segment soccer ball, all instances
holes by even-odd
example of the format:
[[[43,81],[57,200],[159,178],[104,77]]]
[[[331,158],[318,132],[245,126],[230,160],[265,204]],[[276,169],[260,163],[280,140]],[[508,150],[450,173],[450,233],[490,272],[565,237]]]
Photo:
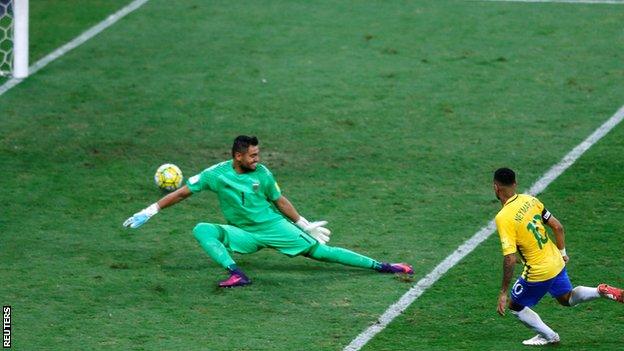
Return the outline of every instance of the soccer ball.
[[[183,180],[183,176],[182,172],[179,167],[173,164],[162,164],[157,170],[154,176],[154,180],[157,186],[161,189],[167,191],[173,191],[179,188],[182,184]]]

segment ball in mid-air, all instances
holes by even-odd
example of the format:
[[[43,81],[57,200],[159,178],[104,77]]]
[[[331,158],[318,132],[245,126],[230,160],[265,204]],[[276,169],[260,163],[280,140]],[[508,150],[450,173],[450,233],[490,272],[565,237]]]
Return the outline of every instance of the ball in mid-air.
[[[182,184],[183,180],[183,176],[182,172],[179,167],[173,164],[168,163],[160,166],[157,170],[154,176],[154,180],[157,186],[161,189],[167,191],[173,191],[179,188]]]

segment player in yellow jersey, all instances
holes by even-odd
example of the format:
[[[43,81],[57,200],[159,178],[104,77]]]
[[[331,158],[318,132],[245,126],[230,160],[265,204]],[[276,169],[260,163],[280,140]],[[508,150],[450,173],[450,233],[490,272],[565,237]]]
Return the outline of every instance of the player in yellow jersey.
[[[574,306],[580,303],[602,297],[624,303],[624,291],[604,284],[593,287],[578,286],[573,288],[567,273],[565,266],[569,259],[566,252],[564,229],[560,222],[551,214],[537,198],[529,195],[516,193],[516,179],[514,171],[508,168],[501,168],[495,171],[493,183],[494,191],[503,206],[496,216],[495,220],[501,243],[504,257],[503,264],[503,278],[497,308],[499,315],[504,315],[506,307],[524,324],[538,333],[534,338],[523,341],[523,345],[544,345],[558,343],[560,340],[559,335],[543,322],[537,313],[530,308],[538,303],[547,292],[563,306]],[[518,256],[524,265],[523,272],[511,288],[511,299],[507,302],[507,295]],[[546,225],[551,228],[555,237],[555,243],[551,240],[546,231]]]

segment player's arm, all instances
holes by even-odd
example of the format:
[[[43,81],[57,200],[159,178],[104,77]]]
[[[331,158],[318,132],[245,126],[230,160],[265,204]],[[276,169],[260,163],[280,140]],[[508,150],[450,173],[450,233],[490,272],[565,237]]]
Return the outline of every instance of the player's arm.
[[[324,227],[327,223],[327,221],[322,221],[310,222],[298,213],[298,212],[294,206],[285,196],[281,195],[278,199],[273,202],[280,212],[294,223],[300,228],[309,234],[322,244],[324,244],[329,241],[330,230]]]
[[[510,284],[512,279],[516,262],[516,253],[512,253],[504,256],[503,263],[503,274],[500,293],[499,296],[497,310],[500,315],[505,315],[505,310],[507,303],[507,297],[509,289]]]
[[[509,287],[514,271],[514,267],[517,260],[516,231],[513,222],[505,216],[500,214],[495,217],[495,221],[501,242],[502,252],[504,257],[503,262],[503,274],[500,292],[498,299],[497,312],[501,315],[505,315],[505,309],[507,305],[507,298]]]
[[[175,191],[168,194],[155,203],[158,205],[159,209],[163,209],[171,206],[187,198],[193,194],[188,186],[184,185],[184,186],[180,188]]]
[[[301,217],[296,209],[292,204],[285,196],[281,195],[274,203],[280,212],[294,223],[296,223]]]
[[[554,234],[557,247],[560,251],[565,262],[568,262],[569,258],[567,255],[565,248],[565,234],[563,226],[557,218],[553,215],[548,212],[548,217],[545,222],[552,230]]]
[[[191,190],[186,185],[169,194],[141,211],[136,213],[131,217],[126,220],[123,224],[126,227],[136,228],[142,225],[153,216],[163,209],[171,206],[187,198],[192,195]]]

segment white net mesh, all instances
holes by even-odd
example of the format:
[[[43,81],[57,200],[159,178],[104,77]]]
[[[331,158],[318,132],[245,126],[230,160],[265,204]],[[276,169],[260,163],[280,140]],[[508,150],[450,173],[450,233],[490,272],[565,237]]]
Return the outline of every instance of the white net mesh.
[[[7,76],[11,73],[13,64],[13,25],[14,21],[12,0],[0,0],[0,76]]]

